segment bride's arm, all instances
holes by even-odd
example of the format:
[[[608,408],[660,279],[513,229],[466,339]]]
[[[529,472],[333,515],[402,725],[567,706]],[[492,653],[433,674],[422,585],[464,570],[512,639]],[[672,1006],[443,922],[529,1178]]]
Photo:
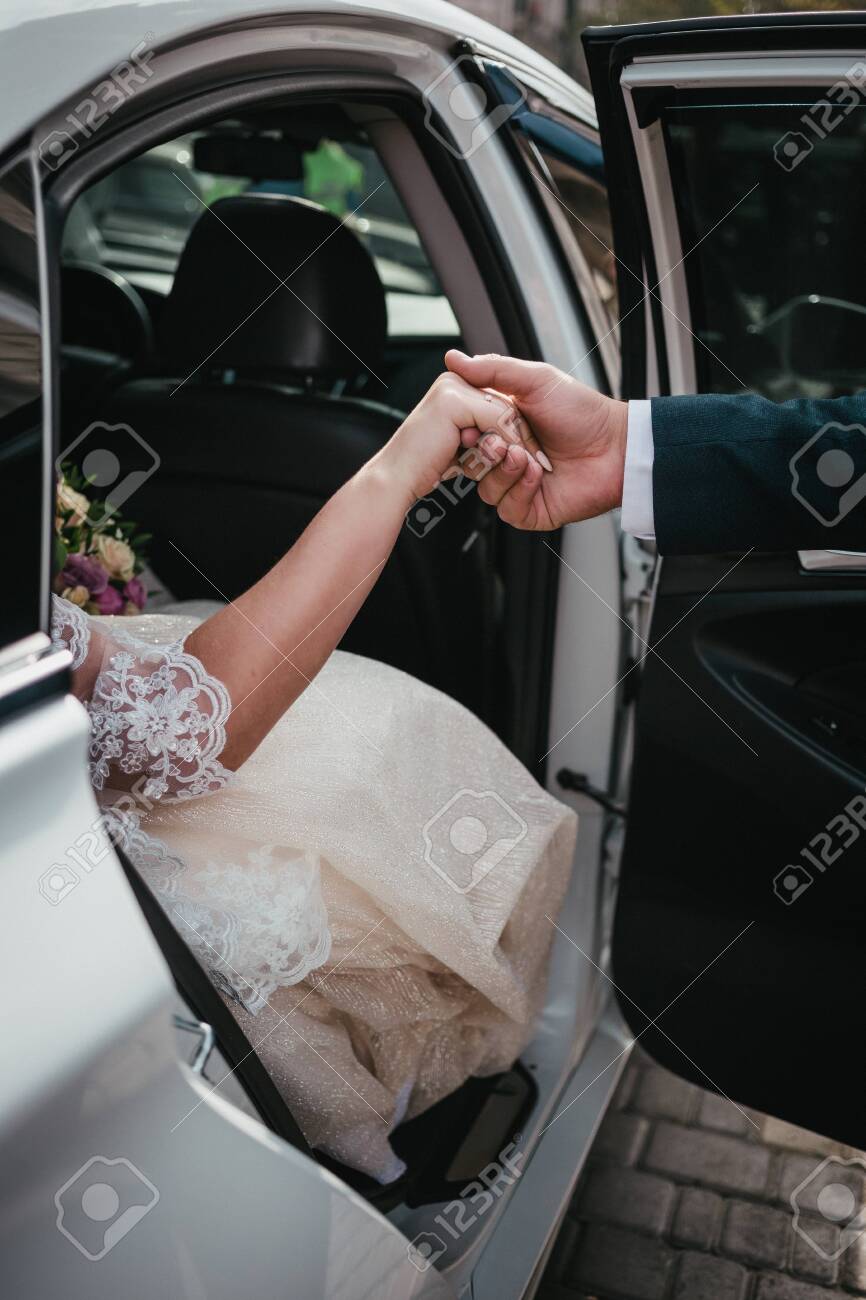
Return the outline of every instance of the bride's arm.
[[[503,399],[480,392],[452,376],[442,375],[384,448],[330,499],[288,553],[256,585],[196,629],[187,639],[185,648],[228,688],[232,703],[221,760],[226,767],[236,769],[252,752],[282,714],[310,683],[339,641],[377,579],[395,543],[407,511],[416,499],[429,493],[448,470],[461,446],[472,446],[504,416],[510,424],[511,410]],[[479,462],[496,463],[508,453],[508,443],[500,434],[487,432]],[[519,436],[526,441],[526,426],[520,426]]]

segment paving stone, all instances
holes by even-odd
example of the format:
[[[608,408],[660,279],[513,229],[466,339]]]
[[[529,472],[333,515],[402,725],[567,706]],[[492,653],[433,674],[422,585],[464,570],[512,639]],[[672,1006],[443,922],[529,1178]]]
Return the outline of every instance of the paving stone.
[[[599,1300],[599,1297],[589,1297],[568,1287],[553,1283],[548,1283],[543,1281],[540,1288],[536,1294],[536,1300]]]
[[[799,1221],[801,1230],[823,1251],[823,1255],[798,1232],[794,1232],[794,1244],[791,1271],[797,1276],[829,1284],[836,1282],[839,1274],[839,1260],[824,1257],[833,1255],[839,1248],[840,1231],[838,1226],[821,1219],[814,1219],[803,1216]]]
[[[568,1285],[604,1295],[628,1296],[630,1300],[661,1300],[666,1294],[674,1260],[674,1253],[664,1244],[637,1233],[610,1226],[590,1224],[582,1237],[573,1273],[569,1274]]]
[[[863,1204],[866,1164],[859,1162],[850,1165],[832,1158],[825,1166],[823,1158],[797,1154],[787,1156],[783,1159],[775,1198],[789,1206],[792,1193],[803,1185],[801,1190],[797,1191],[798,1204],[805,1210],[818,1212],[817,1200],[822,1190],[831,1185],[841,1185],[850,1189],[855,1198],[858,1208]]]
[[[723,1252],[753,1265],[780,1268],[786,1264],[793,1229],[790,1215],[769,1206],[734,1200],[728,1206],[720,1244]]]
[[[576,1250],[581,1228],[575,1221],[566,1216],[559,1231],[558,1236],[545,1269],[544,1280],[548,1283],[558,1283],[562,1282],[571,1265]]]
[[[701,1101],[698,1113],[698,1123],[704,1127],[729,1133],[750,1136],[756,1132],[743,1108],[739,1108],[731,1101],[721,1096],[707,1092]]]
[[[613,1109],[624,1109],[629,1105],[635,1093],[642,1071],[638,1066],[630,1062],[624,1071],[616,1090],[612,1103]]]
[[[781,1158],[779,1165],[778,1181],[774,1191],[774,1198],[789,1207],[791,1192],[813,1172],[818,1168],[822,1158],[811,1155],[786,1155]]]
[[[841,1298],[841,1293],[835,1291],[829,1292],[826,1288],[799,1281],[783,1274],[765,1274],[759,1279],[754,1300],[835,1300],[835,1296]]]
[[[605,1167],[593,1170],[585,1186],[578,1204],[579,1213],[587,1217],[638,1229],[658,1235],[665,1231],[670,1220],[676,1192],[673,1184],[655,1175],[628,1168]]]
[[[829,1155],[846,1156],[855,1154],[853,1149],[817,1134],[797,1127],[781,1119],[765,1116],[761,1126],[763,1140],[769,1144],[783,1147],[796,1151],[813,1154],[818,1158]]]
[[[759,1133],[731,1103],[680,1080],[654,1064],[637,1045],[620,1082],[613,1108],[599,1130],[589,1161],[543,1277],[538,1300],[848,1300],[866,1296],[866,1232],[835,1260],[841,1237],[835,1218],[845,1194],[840,1188],[819,1202],[819,1193],[839,1183],[853,1194],[852,1207],[861,1208],[866,1194],[866,1155],[751,1110],[746,1112],[760,1127]],[[798,1197],[799,1223],[821,1250],[816,1250],[794,1228],[789,1195],[806,1182]]]
[[[595,1139],[592,1150],[592,1159],[619,1165],[635,1165],[645,1144],[650,1128],[650,1121],[638,1115],[611,1112],[600,1127]]]
[[[839,1260],[841,1280],[846,1287],[860,1295],[866,1295],[866,1232],[858,1238],[844,1251]]]
[[[723,1190],[757,1195],[765,1190],[770,1164],[770,1153],[766,1148],[735,1137],[661,1122],[655,1129],[643,1163],[650,1169],[682,1180],[699,1183]]]
[[[657,1067],[651,1067],[644,1072],[632,1102],[632,1108],[648,1116],[684,1121],[688,1121],[700,1094],[700,1090],[686,1081]]]
[[[708,1250],[713,1246],[717,1236],[724,1203],[721,1197],[714,1193],[698,1188],[688,1187],[682,1190],[671,1233],[672,1240],[677,1244],[696,1247]]]
[[[673,1293],[673,1300],[743,1300],[749,1280],[749,1273],[741,1265],[712,1256],[693,1252],[684,1252],[681,1258]]]

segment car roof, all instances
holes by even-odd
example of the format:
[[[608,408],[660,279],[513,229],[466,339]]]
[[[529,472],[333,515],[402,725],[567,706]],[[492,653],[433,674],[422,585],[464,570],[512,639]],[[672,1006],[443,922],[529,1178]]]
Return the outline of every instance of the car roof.
[[[5,0],[0,8],[0,84],[3,88],[3,112],[0,121],[0,148],[5,148],[55,108],[95,84],[143,43],[156,49],[196,31],[289,14],[328,18],[356,16],[380,19],[393,30],[393,25],[442,37],[465,36],[474,42],[481,52],[500,59],[519,72],[525,82],[590,125],[596,124],[592,97],[548,60],[496,27],[443,0],[413,0],[409,13],[404,0],[287,0],[275,5],[255,0],[155,0],[144,5],[126,0]]]

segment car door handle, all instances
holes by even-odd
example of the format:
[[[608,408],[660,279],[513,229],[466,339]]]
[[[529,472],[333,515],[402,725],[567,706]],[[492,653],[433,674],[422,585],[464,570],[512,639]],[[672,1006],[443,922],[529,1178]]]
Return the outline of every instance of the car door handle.
[[[797,553],[800,566],[803,570],[809,572],[842,573],[866,573],[866,552],[826,549],[828,550],[801,550]]]
[[[204,1022],[189,1019],[179,1014],[175,1014],[173,1018],[175,1028],[198,1036],[199,1041],[189,1065],[193,1072],[203,1075],[210,1055],[215,1045],[215,1035],[212,1026]]]

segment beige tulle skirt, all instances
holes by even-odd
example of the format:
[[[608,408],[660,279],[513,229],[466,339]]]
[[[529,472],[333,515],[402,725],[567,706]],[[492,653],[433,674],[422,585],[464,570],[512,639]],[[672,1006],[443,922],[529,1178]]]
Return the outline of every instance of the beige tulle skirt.
[[[326,959],[297,983],[278,986],[254,1013],[230,998],[229,1003],[312,1146],[386,1183],[403,1169],[389,1145],[389,1134],[398,1123],[423,1111],[471,1077],[508,1069],[527,1042],[544,995],[553,927],[572,863],[576,826],[575,815],[543,790],[486,726],[456,702],[395,668],[337,651],[224,790],[210,797],[154,806],[141,825],[185,862],[200,894],[244,912],[243,888],[226,885],[221,866],[250,860],[251,846],[267,850],[247,882],[248,909],[255,922],[266,899],[269,922],[296,927],[305,893],[260,888],[262,860],[273,878],[292,860],[302,860],[320,884],[331,939]],[[166,641],[189,631],[194,620],[153,616],[123,621],[135,635]]]

